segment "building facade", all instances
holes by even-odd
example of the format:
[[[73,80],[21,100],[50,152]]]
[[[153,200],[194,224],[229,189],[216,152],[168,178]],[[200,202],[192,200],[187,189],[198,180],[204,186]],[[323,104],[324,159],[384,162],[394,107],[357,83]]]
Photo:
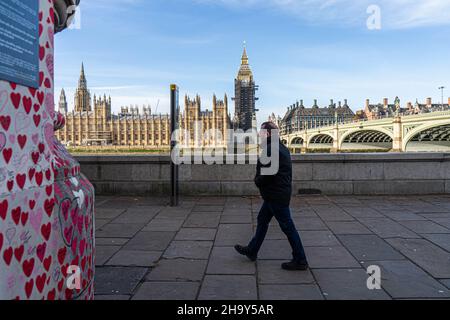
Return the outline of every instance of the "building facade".
[[[122,107],[120,113],[116,115],[111,111],[111,97],[98,97],[94,96],[91,106],[91,95],[87,85],[84,67],[83,65],[75,94],[73,111],[69,112],[66,95],[63,88],[59,101],[59,111],[65,116],[66,124],[64,128],[56,133],[58,139],[64,144],[74,146],[139,146],[151,148],[169,148],[171,139],[170,132],[170,118],[168,114],[153,114],[150,106],[145,106],[140,110],[138,106]],[[226,132],[231,126],[230,117],[228,113],[228,100],[226,94],[224,100],[218,100],[214,94],[212,110],[201,111],[201,100],[198,95],[193,101],[186,95],[184,112],[180,114],[181,132],[185,129],[189,133],[189,137],[185,134],[181,134],[181,142],[184,146],[195,147],[212,146],[217,147],[226,146],[225,140]],[[200,130],[200,136],[207,137],[198,142],[194,139],[196,131]],[[209,131],[214,133],[205,136]]]
[[[393,117],[397,115],[408,115],[421,114],[439,111],[450,110],[450,97],[447,103],[443,102],[439,103],[433,103],[432,98],[427,98],[425,102],[421,104],[417,99],[415,104],[408,102],[405,107],[402,107],[400,99],[397,96],[393,104],[389,103],[389,98],[384,98],[382,103],[375,104],[371,104],[369,99],[366,100],[364,112],[366,119],[371,120],[379,119],[389,117]]]
[[[244,51],[241,60],[241,65],[237,76],[235,80],[235,96],[233,99],[235,103],[235,115],[233,121],[234,129],[240,129],[245,131],[257,128],[256,117],[256,102],[258,99],[256,96],[256,92],[258,88],[255,83],[252,71],[249,65],[249,61],[246,49],[244,46]]]
[[[351,121],[354,119],[355,115],[349,106],[347,100],[344,100],[344,105],[339,101],[337,105],[333,100],[330,101],[330,105],[325,107],[318,107],[318,100],[314,100],[313,106],[309,108],[305,107],[302,100],[299,101],[287,108],[287,112],[283,118],[278,119],[272,115],[269,120],[278,124],[281,134],[284,135],[303,130],[332,125],[338,123],[343,123]]]

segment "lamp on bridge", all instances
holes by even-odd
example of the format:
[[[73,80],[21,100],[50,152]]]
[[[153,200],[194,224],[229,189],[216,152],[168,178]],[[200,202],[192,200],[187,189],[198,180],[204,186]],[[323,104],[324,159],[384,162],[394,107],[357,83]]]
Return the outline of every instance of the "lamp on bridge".
[[[442,86],[437,89],[441,90],[441,95],[442,93],[441,99],[442,97],[441,103],[442,101],[441,106],[443,112],[444,110],[444,90],[445,88],[446,87]]]

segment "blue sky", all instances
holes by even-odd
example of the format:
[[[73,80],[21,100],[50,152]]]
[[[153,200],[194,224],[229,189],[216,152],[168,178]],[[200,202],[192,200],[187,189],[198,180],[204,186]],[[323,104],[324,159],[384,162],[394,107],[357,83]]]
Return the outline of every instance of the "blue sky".
[[[213,93],[220,97],[227,93],[229,97],[233,96],[234,79],[239,67],[243,41],[247,41],[248,54],[256,81],[259,86],[258,120],[263,122],[272,111],[282,116],[289,105],[300,99],[310,106],[315,98],[322,105],[328,105],[330,98],[336,101],[347,99],[354,110],[363,108],[366,97],[377,103],[387,96],[392,102],[397,95],[404,102],[431,97],[440,102],[439,86],[443,85],[449,88],[445,95],[450,96],[449,72],[450,68],[450,0],[200,0],[81,0],[79,29],[68,30],[56,36],[56,93],[64,86],[68,95],[69,107],[73,107],[73,93],[78,80],[81,62],[84,61],[88,83],[92,93],[112,95],[113,110],[118,111],[122,105],[150,103],[154,110],[160,100],[157,112],[168,113],[168,92],[170,83],[178,83],[182,94],[202,95],[203,109],[210,108]],[[366,24],[369,14],[366,9],[373,4],[378,5],[381,11],[381,30],[369,30]],[[230,112],[234,113],[234,105],[230,100]]]

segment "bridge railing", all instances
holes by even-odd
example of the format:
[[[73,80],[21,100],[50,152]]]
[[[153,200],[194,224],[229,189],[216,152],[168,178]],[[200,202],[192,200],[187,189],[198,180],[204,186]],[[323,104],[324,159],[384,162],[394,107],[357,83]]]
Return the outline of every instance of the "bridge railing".
[[[389,119],[393,119],[397,117],[406,118],[410,119],[431,116],[435,116],[438,114],[444,116],[450,116],[450,109],[445,110],[432,110],[427,113],[413,114],[406,112],[399,113],[394,115],[381,115],[371,119],[361,119],[353,120],[341,121],[336,124],[323,126],[311,127],[306,128],[302,130],[298,130],[289,132],[282,131],[280,136],[285,136],[302,132],[309,130],[326,130],[332,128],[338,127],[346,125],[357,124],[363,124],[376,121]]]

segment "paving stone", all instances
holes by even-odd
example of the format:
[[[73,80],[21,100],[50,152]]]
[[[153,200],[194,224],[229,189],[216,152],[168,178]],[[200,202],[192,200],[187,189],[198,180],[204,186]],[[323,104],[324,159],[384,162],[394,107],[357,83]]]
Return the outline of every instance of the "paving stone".
[[[387,218],[362,218],[358,220],[376,234],[383,238],[421,238],[417,234],[411,231],[397,222]]]
[[[175,238],[175,240],[194,240],[201,241],[199,240],[208,241],[214,241],[217,230],[216,229],[196,228],[182,228],[177,234]]]
[[[434,279],[418,267],[409,261],[380,261],[371,263],[381,268],[381,286],[394,298],[445,298],[450,297],[450,291],[445,288],[441,283]]]
[[[113,223],[126,223],[145,224],[149,223],[157,214],[160,209],[154,208],[151,209],[153,210],[147,209],[149,210],[128,210],[124,213],[115,219],[114,218]]]
[[[253,235],[252,224],[221,224],[218,229],[215,242],[215,246],[233,246],[237,244],[241,244],[243,245],[247,244]]]
[[[382,213],[389,218],[390,218],[395,221],[422,221],[426,220],[425,218],[417,214],[400,211],[387,211]]]
[[[255,264],[249,261],[248,258],[238,254],[233,247],[214,247],[210,256],[207,270],[206,274],[249,274],[254,275],[256,271]]]
[[[111,222],[111,220],[109,219],[100,219],[96,218],[95,221],[95,226],[96,230],[98,230],[105,226],[107,224]]]
[[[353,207],[345,206],[347,207],[343,207],[343,210],[355,218],[382,218],[383,216],[382,214],[375,210],[371,208],[360,206],[351,206]]]
[[[193,212],[221,212],[224,210],[224,206],[222,205],[196,205],[193,210]]]
[[[133,297],[132,300],[195,300],[199,287],[199,283],[193,282],[146,282],[142,284]]]
[[[286,239],[286,235],[283,233],[278,225],[270,226],[269,228],[265,239],[268,240],[284,240]],[[254,225],[253,228],[253,234],[255,234],[257,225]]]
[[[307,247],[306,250],[306,255],[308,259],[311,268],[321,268],[325,269],[328,268],[357,268],[361,266],[351,255],[344,247]]]
[[[200,289],[199,300],[257,300],[257,289],[255,276],[239,275],[206,275]]]
[[[313,273],[327,300],[386,300],[391,298],[382,290],[368,290],[367,285],[368,275],[364,269],[314,269]]]
[[[96,246],[122,246],[126,244],[129,240],[130,239],[124,238],[96,238],[95,241]]]
[[[96,267],[97,266],[101,266],[105,264],[117,251],[121,249],[121,246],[106,246],[96,245],[95,260]]]
[[[429,219],[439,224],[440,225],[444,226],[445,228],[450,229],[450,216],[449,218],[445,218],[431,217]]]
[[[96,235],[97,237],[108,238],[131,238],[137,234],[143,227],[143,224],[118,224],[110,223],[97,230]]]
[[[450,279],[443,279],[439,281],[443,284],[443,285],[449,289],[450,289]]]
[[[124,249],[129,250],[156,251],[164,251],[168,246],[175,234],[175,232],[139,232],[136,236],[129,241],[124,247]]]
[[[343,210],[338,209],[336,210],[331,210],[324,212],[316,211],[317,213],[320,218],[327,222],[332,221],[354,221],[355,219],[350,215],[344,212]]]
[[[402,221],[401,224],[411,230],[417,233],[421,234],[444,233],[449,233],[450,235],[450,230],[431,221]]]
[[[252,216],[250,215],[222,215],[221,218],[220,223],[223,224],[248,224],[252,223]]]
[[[450,252],[450,234],[424,234],[423,236],[430,241],[436,245],[440,247],[449,252]]]
[[[354,221],[350,222],[346,221],[339,221],[337,222],[334,221],[330,222],[326,222],[326,223],[332,232],[337,235],[343,235],[347,234],[349,235],[368,234],[372,234],[372,232],[363,225],[361,223]]]
[[[450,278],[450,254],[439,247],[423,239],[388,239],[388,243],[398,250],[419,266],[436,278]]]
[[[97,267],[95,277],[95,295],[125,295],[132,294],[137,285],[144,277],[147,272],[148,268],[126,267]]]
[[[250,208],[225,208],[222,214],[222,216],[234,216],[232,215],[241,216],[251,216],[252,214],[252,212]]]
[[[293,220],[297,228],[297,230],[304,231],[309,231],[307,230],[313,231],[328,230],[328,228],[323,222],[320,218],[293,218]]]
[[[184,218],[179,219],[175,219],[169,218],[165,219],[155,218],[148,224],[144,227],[142,231],[158,231],[171,232],[175,232],[179,230],[183,224],[184,222]]]
[[[263,300],[324,300],[323,295],[322,295],[318,286],[313,284],[295,284],[281,285],[265,284],[259,286],[260,299]]]
[[[301,271],[295,272],[283,270],[281,267],[282,263],[286,262],[286,260],[258,260],[257,264],[258,268],[258,283],[261,284],[311,284],[316,283],[312,275],[310,270],[306,271]]]
[[[307,247],[316,246],[314,247],[321,246],[328,246],[326,247],[335,246],[339,246],[340,244],[338,240],[333,234],[332,232],[328,231],[301,231],[300,236],[304,246]]]
[[[258,258],[262,260],[277,260],[284,259],[288,260],[292,259],[292,250],[289,243],[287,239],[282,240],[265,240],[262,246],[258,255]]]
[[[153,266],[158,261],[162,254],[162,251],[144,251],[124,250],[124,249],[118,251],[107,263],[106,265],[113,266],[132,266],[149,267]]]
[[[185,222],[183,226],[183,227],[192,228],[215,228],[219,225],[220,219],[220,214],[216,213],[207,214],[203,213],[200,214],[196,213],[192,213]]]
[[[130,300],[131,296],[127,295],[95,295],[94,300],[103,301],[115,301]]]
[[[203,279],[208,261],[206,260],[178,259],[172,259],[168,260],[164,259],[159,261],[155,268],[151,270],[151,271],[147,277],[148,282],[149,281],[200,281]]]
[[[127,208],[100,208],[96,207],[95,210],[95,217],[101,219],[107,219],[111,220],[116,218],[126,211]]]
[[[169,259],[181,258],[192,259],[208,259],[212,247],[213,241],[173,241],[168,248],[163,256],[164,258]]]
[[[383,260],[403,260],[406,258],[403,256],[382,239],[375,235],[339,235],[338,238],[354,257],[360,261]]]

